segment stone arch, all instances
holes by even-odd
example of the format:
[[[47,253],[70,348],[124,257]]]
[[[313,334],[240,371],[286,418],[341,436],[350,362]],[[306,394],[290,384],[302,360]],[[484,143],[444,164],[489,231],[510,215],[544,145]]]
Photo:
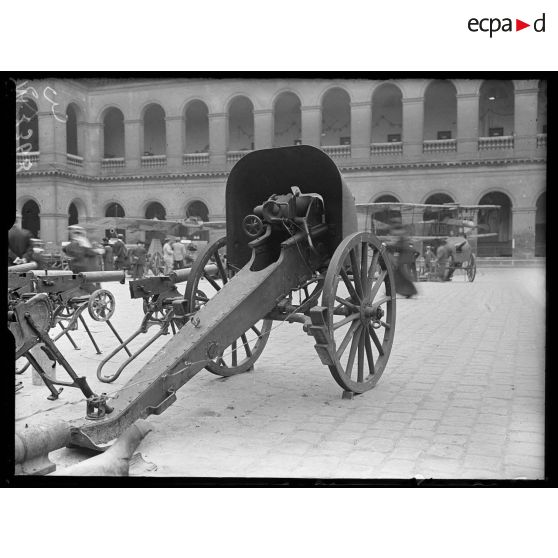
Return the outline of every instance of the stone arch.
[[[68,205],[66,213],[68,214],[68,225],[77,224],[82,221],[86,218],[88,214],[86,204],[79,198],[73,198]],[[71,218],[72,222],[69,222]]]
[[[67,104],[66,111],[66,153],[71,155],[80,156],[83,150],[84,141],[83,134],[83,127],[81,124],[83,120],[83,112],[80,106],[73,101]]]
[[[351,141],[351,99],[350,95],[345,88],[339,86],[335,86],[330,88],[322,95],[320,104],[322,116],[321,131],[321,146],[334,145],[350,145]]]
[[[104,213],[105,217],[125,217],[126,215],[123,205],[117,201],[110,201],[105,204]]]
[[[21,211],[22,219],[22,228],[30,231],[35,238],[40,238],[41,221],[40,216],[40,205],[35,199],[27,199],[22,205]]]
[[[372,106],[371,143],[395,142],[402,141],[403,133],[403,115],[402,92],[400,87],[396,84],[392,82],[385,82],[374,88],[372,95]]]
[[[149,201],[144,204],[144,215],[146,219],[151,219],[166,220],[166,216],[167,214],[166,209],[162,203],[158,201]]]
[[[455,139],[457,135],[457,91],[455,85],[449,80],[432,80],[428,84],[425,90],[424,97],[424,112],[423,135],[424,140],[436,140]]]
[[[302,131],[301,100],[297,94],[289,90],[285,90],[277,95],[273,102],[273,120],[274,126],[273,147],[280,147],[300,144]]]
[[[254,104],[248,96],[241,95],[237,95],[229,101],[227,111],[228,118],[227,135],[227,151],[244,151],[254,149]]]
[[[103,148],[101,152],[103,153],[103,158],[125,158],[125,138],[124,115],[120,109],[115,106],[112,106],[103,111],[102,116],[103,133],[102,134]]]
[[[515,106],[514,83],[509,80],[484,80],[481,84],[479,90],[479,137],[512,136],[514,133],[514,116]]]
[[[191,200],[185,205],[184,212],[186,218],[193,217],[199,217],[203,221],[209,221],[209,210],[208,206],[205,202],[198,199],[193,199],[195,200]]]
[[[142,154],[145,156],[166,155],[166,113],[162,106],[158,103],[150,103],[145,106],[141,112],[141,119],[143,127],[143,145]]]
[[[195,98],[188,101],[183,110],[184,120],[185,148],[185,153],[208,153],[210,148],[209,131],[209,107],[203,100]]]
[[[495,236],[487,237],[479,237],[477,243],[479,256],[492,257],[497,257],[512,256],[512,250],[513,212],[512,213],[513,202],[509,195],[501,191],[495,190],[491,190],[480,198],[478,205],[500,205],[501,209],[480,209],[477,217],[480,233],[493,233]]]

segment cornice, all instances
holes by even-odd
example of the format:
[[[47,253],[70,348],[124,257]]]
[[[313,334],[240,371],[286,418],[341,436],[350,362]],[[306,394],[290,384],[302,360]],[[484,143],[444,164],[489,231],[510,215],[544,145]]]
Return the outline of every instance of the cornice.
[[[365,163],[359,164],[351,163],[337,165],[342,172],[351,172],[396,170],[431,169],[501,167],[519,165],[546,165],[546,159],[541,158],[524,159],[465,160],[461,161],[430,161],[390,163]],[[21,177],[42,177],[47,176],[73,179],[93,183],[107,183],[137,181],[158,181],[195,178],[207,178],[226,177],[230,174],[230,170],[205,170],[177,172],[154,174],[135,174],[92,176],[79,174],[61,169],[24,171],[17,174]]]

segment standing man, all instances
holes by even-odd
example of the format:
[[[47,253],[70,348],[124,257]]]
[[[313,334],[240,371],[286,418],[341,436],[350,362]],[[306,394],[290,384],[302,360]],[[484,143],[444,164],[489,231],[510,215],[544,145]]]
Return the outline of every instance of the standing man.
[[[110,243],[109,244],[109,239],[105,237],[102,242],[105,252],[103,256],[103,263],[105,271],[110,271],[114,270],[114,254],[113,249]]]
[[[170,238],[166,238],[163,247],[164,275],[168,275],[171,270],[172,272],[174,261],[174,254]]]
[[[174,269],[180,269],[184,267],[184,261],[186,254],[185,245],[177,238],[172,245],[174,265]]]
[[[122,234],[118,234],[116,240],[113,245],[113,251],[115,258],[114,262],[116,270],[122,270],[126,269],[127,262],[128,256],[127,249],[124,243]]]
[[[146,251],[144,242],[140,240],[137,242],[137,246],[131,250],[131,258],[132,270],[131,268],[132,279],[139,279],[143,277],[145,273],[145,268],[147,251]]]
[[[73,225],[68,228],[71,242],[62,249],[70,257],[70,267],[72,272],[76,274],[89,271],[98,271],[99,267],[98,265],[99,251],[94,249],[86,235],[85,230],[78,225]],[[96,283],[86,283],[80,288],[88,294],[101,287]]]

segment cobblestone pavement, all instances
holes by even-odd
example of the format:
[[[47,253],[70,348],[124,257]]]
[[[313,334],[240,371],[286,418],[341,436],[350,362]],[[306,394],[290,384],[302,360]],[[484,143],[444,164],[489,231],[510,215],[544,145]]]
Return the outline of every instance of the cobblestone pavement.
[[[178,401],[160,416],[149,418],[154,429],[140,445],[143,467],[133,468],[132,473],[152,476],[374,478],[544,478],[544,376],[545,300],[544,269],[479,269],[475,283],[468,283],[459,271],[451,283],[419,283],[419,298],[397,300],[397,326],[393,351],[383,376],[376,388],[351,400],[341,399],[341,390],[315,352],[312,339],[303,332],[300,324],[274,324],[275,329],[254,371],[224,379],[203,370],[177,393]],[[18,425],[60,418],[78,418],[86,409],[78,391],[66,388],[57,402],[46,401],[46,387],[33,385],[29,371],[21,376],[25,388],[16,394],[16,417]],[[94,374],[101,355],[97,355],[82,330],[74,334],[82,350],[74,351],[66,340],[59,346],[78,372],[87,376],[94,391],[116,392],[133,374],[128,369],[115,384],[99,384]],[[122,336],[129,335],[141,320],[141,301],[129,299],[127,286],[106,284],[117,295],[117,309],[113,323]],[[104,351],[116,343],[106,325],[89,321]],[[50,455],[61,467],[84,458],[80,451],[64,449]],[[168,338],[164,338],[138,359],[134,369],[147,360]]]

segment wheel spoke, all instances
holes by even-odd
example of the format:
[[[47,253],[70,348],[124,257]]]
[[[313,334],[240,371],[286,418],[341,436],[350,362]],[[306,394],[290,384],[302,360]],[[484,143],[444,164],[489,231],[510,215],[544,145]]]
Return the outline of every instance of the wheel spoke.
[[[247,357],[251,357],[252,353],[249,346],[248,341],[245,334],[242,334],[241,337],[243,344]]]
[[[251,329],[257,334],[258,338],[261,337],[261,331],[256,328],[256,326],[252,326]]]
[[[335,296],[335,300],[341,303],[341,305],[344,305],[354,311],[359,311],[359,307],[354,304],[348,300],[343,298],[339,296]],[[340,307],[335,307],[338,308]]]
[[[355,248],[352,248],[349,253],[351,263],[353,279],[355,284],[355,288],[361,300],[364,298],[362,287],[360,272],[359,265],[357,260]]]
[[[228,281],[227,275],[220,256],[218,252],[215,257],[215,260],[220,274],[223,281],[223,284],[227,283]]]
[[[346,333],[336,353],[337,359],[341,358],[341,357],[357,328],[361,325],[360,321],[355,320]]]
[[[367,279],[367,284],[366,291],[367,293],[370,289],[374,278],[374,274],[376,270],[379,258],[380,253],[378,249],[374,254],[372,260],[372,261],[368,270]]]
[[[370,341],[370,337],[366,331],[363,331],[363,335],[365,342],[365,346],[368,363],[370,372],[372,375],[375,373],[373,353],[372,354],[372,349]]]
[[[361,329],[361,325],[359,322],[359,326],[355,332],[352,341],[346,368],[345,372],[350,380],[353,365],[360,337]]]
[[[236,366],[237,364],[237,343],[235,339],[232,344],[232,366]]]
[[[364,332],[365,334],[364,328],[361,328],[360,333],[358,345],[358,369],[357,382],[363,382],[364,378]]]
[[[353,313],[338,322],[333,324],[333,329],[335,330],[349,322],[354,320],[360,317],[360,313]]]
[[[367,288],[367,280],[368,258],[368,242],[361,242],[361,283],[363,291],[363,298],[367,297],[366,296]]]
[[[222,289],[221,288],[214,280],[214,279],[209,276],[207,272],[204,271],[203,273],[203,277],[218,291]]]
[[[381,286],[384,281],[387,274],[387,270],[383,270],[379,276],[377,280],[371,290],[370,293],[368,301],[373,301]]]
[[[361,298],[357,293],[347,274],[347,272],[342,268],[341,267],[340,274],[340,275],[344,282],[349,292],[349,293],[354,300],[361,301]]]
[[[379,339],[374,329],[370,324],[368,328],[368,329],[370,336],[372,339],[380,355],[380,356],[384,355],[384,351]]]

